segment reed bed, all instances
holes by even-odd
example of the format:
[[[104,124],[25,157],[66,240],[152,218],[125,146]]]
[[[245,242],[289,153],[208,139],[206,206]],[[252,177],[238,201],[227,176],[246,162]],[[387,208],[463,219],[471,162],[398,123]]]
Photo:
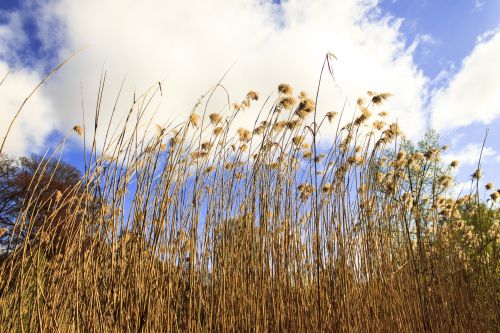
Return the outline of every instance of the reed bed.
[[[46,157],[39,166],[15,226],[2,231],[9,242],[0,262],[0,325],[3,332],[59,331],[64,332],[166,331],[171,332],[472,332],[494,332],[499,326],[498,214],[488,202],[480,201],[476,191],[454,198],[450,193],[451,176],[435,173],[442,147],[431,147],[426,151],[402,151],[402,133],[396,123],[388,124],[379,107],[391,94],[369,92],[365,99],[359,99],[354,113],[347,109],[318,116],[314,99],[302,92],[296,96],[289,85],[281,84],[274,99],[262,102],[256,92],[250,91],[239,104],[229,105],[221,113],[208,113],[209,94],[198,101],[185,122],[164,127],[150,123],[145,117],[150,95],[158,92],[155,88],[135,101],[120,131],[106,134],[103,148],[98,150],[95,138],[85,138],[88,152],[81,181],[65,190],[47,194],[48,161],[59,157]],[[255,113],[255,122],[247,128],[235,128],[234,123],[243,112]],[[486,219],[486,213],[493,222],[482,230],[472,228],[470,221]],[[81,126],[73,127],[77,135],[86,135]],[[31,221],[42,213],[42,222],[35,225]],[[477,190],[480,177],[472,178]],[[138,124],[149,124],[144,132]]]

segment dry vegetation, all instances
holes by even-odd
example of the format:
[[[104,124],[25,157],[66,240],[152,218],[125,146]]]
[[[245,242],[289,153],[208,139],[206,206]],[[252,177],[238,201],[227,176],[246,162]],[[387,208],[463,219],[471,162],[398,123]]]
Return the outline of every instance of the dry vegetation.
[[[355,116],[344,110],[316,119],[315,100],[302,93],[295,97],[290,86],[282,84],[274,102],[261,103],[255,91],[219,114],[206,112],[209,96],[197,103],[187,121],[177,126],[152,125],[148,135],[141,135],[137,125],[144,120],[148,94],[135,102],[120,133],[109,134],[101,151],[93,141],[81,180],[69,187],[46,195],[48,162],[40,162],[14,226],[0,230],[5,245],[0,266],[0,320],[2,331],[32,332],[37,331],[81,332],[106,331],[293,332],[319,331],[338,332],[446,332],[495,331],[499,324],[499,288],[498,273],[499,215],[493,203],[500,194],[490,187],[488,202],[478,200],[479,172],[473,176],[474,191],[458,198],[450,195],[451,176],[438,160],[442,147],[429,147],[426,151],[402,149],[398,124],[385,124],[385,113],[378,107],[391,95],[369,92],[367,100],[359,99]],[[236,118],[242,112],[253,112],[257,118],[250,128],[231,129]],[[319,146],[318,135],[326,125],[329,147]],[[75,125],[74,132],[84,136],[83,128]],[[41,218],[35,226],[31,221]]]

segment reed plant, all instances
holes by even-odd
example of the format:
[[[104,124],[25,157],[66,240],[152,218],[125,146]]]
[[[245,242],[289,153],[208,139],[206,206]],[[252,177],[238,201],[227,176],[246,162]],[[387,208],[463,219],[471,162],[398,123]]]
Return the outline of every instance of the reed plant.
[[[30,184],[29,193],[18,214],[15,227],[2,229],[3,237],[10,240],[9,252],[4,249],[0,265],[0,325],[3,332],[113,332],[117,331],[216,332],[472,332],[493,332],[499,328],[499,215],[493,203],[500,194],[491,188],[491,198],[486,203],[474,192],[456,198],[449,190],[452,178],[434,172],[442,147],[431,147],[426,151],[405,151],[400,143],[402,134],[397,123],[386,123],[387,115],[378,108],[391,94],[370,92],[358,101],[355,112],[346,109],[320,115],[316,109],[316,99],[303,92],[295,95],[291,86],[281,83],[274,96],[263,102],[253,90],[239,102],[217,113],[208,112],[209,93],[199,100],[183,123],[158,126],[146,119],[147,100],[161,89],[159,84],[135,100],[122,127],[114,133],[106,127],[103,149],[97,148],[96,138],[88,138],[83,176],[75,185],[47,197],[40,195],[48,175],[48,161],[58,159],[57,153],[42,160]],[[242,113],[253,112],[256,121],[246,128],[234,125]],[[44,208],[42,221],[34,229],[32,219]],[[74,135],[85,136],[83,125],[74,126]],[[472,221],[484,221],[482,229],[474,227]],[[471,180],[479,187],[478,175]]]

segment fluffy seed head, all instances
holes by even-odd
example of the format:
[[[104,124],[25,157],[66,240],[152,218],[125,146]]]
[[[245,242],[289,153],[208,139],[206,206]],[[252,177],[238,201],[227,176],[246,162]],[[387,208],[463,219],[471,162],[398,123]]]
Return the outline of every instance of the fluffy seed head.
[[[55,193],[55,201],[58,202],[59,202],[62,197],[62,195],[61,191],[57,190]]]
[[[242,101],[241,105],[241,109],[243,110],[250,107],[250,100],[246,99],[243,101]]]
[[[296,115],[301,119],[305,119],[309,114],[309,113],[303,110],[297,110],[295,111],[295,115]]]
[[[170,144],[172,147],[178,145],[180,142],[181,144],[181,138],[177,135],[173,137],[170,140]]]
[[[385,124],[383,121],[380,121],[378,120],[373,122],[373,127],[378,130],[382,130]]]
[[[205,169],[205,173],[210,173],[216,170],[217,169],[213,166],[211,166]]]
[[[247,93],[246,98],[248,100],[252,100],[257,101],[259,97],[258,93],[254,91],[253,92],[252,90]]]
[[[291,95],[293,92],[293,90],[289,84],[283,83],[278,86],[278,92],[287,95]]]
[[[314,187],[312,185],[305,183],[303,183],[298,186],[298,188],[302,201],[306,201],[314,191]]]
[[[198,127],[199,125],[200,120],[200,116],[197,116],[199,115],[193,113],[190,117],[190,119],[189,120],[191,125],[195,127]]]
[[[277,122],[273,125],[273,129],[275,132],[279,132],[284,129],[285,123],[281,121]]]
[[[389,93],[380,93],[382,94],[374,95],[372,98],[372,103],[376,105],[380,105],[381,104],[390,97],[393,95]]]
[[[326,115],[327,118],[330,123],[331,123],[337,114],[337,112],[328,112]]]
[[[448,175],[444,175],[440,177],[439,177],[438,181],[441,186],[445,187],[445,188],[450,186],[452,181],[452,177]]]
[[[237,131],[237,132],[239,136],[239,140],[243,142],[246,142],[250,140],[251,136],[251,132],[248,130],[243,128],[239,128]]]
[[[287,121],[286,120],[285,125],[289,130],[293,130],[297,128],[301,125],[301,121],[298,119],[294,120]]]
[[[363,115],[367,118],[371,117],[372,113],[370,112],[368,108],[364,107],[361,107],[360,109]]]
[[[73,127],[73,130],[77,135],[82,136],[83,134],[83,130],[81,126],[77,125]]]
[[[262,134],[265,130],[265,126],[259,125],[261,126],[256,127],[253,132],[254,134],[258,135]]]
[[[332,189],[332,185],[329,183],[327,183],[323,185],[322,190],[323,192],[329,194],[327,193],[331,193]]]
[[[296,102],[295,98],[294,98],[290,96],[285,96],[280,100],[280,104],[284,109],[291,110],[295,104]]]
[[[401,161],[405,159],[407,155],[406,151],[402,150],[400,151],[399,151],[396,157],[398,161]]]
[[[208,156],[208,153],[204,151],[195,151],[190,154],[190,155],[193,160],[196,160],[204,158]]]
[[[293,144],[297,145],[297,146],[301,145],[304,140],[304,137],[302,136],[295,136],[292,140]]]
[[[164,134],[165,130],[165,128],[164,128],[158,124],[155,124],[155,128],[157,132],[158,136],[162,136]]]
[[[207,151],[211,149],[213,145],[213,143],[206,141],[208,142],[203,142],[201,145],[202,150],[203,150]]]
[[[314,160],[316,163],[319,163],[327,156],[323,153],[322,153],[317,156],[316,157]]]
[[[381,183],[383,180],[385,176],[385,174],[380,172],[378,172],[376,176],[376,181],[379,183]]]
[[[213,131],[214,135],[217,136],[223,131],[223,128],[221,127],[216,127]]]
[[[209,117],[210,121],[214,124],[218,124],[222,119],[221,115],[217,113],[213,113],[209,115]]]
[[[434,148],[430,148],[430,149],[426,151],[424,155],[427,160],[430,160],[434,159],[437,153],[437,150]]]
[[[308,113],[310,113],[314,111],[315,104],[313,100],[308,98],[305,99],[299,103],[298,108],[298,110],[304,111]]]
[[[354,125],[358,126],[364,123],[368,118],[365,114],[361,114],[360,116],[355,119],[354,124]]]

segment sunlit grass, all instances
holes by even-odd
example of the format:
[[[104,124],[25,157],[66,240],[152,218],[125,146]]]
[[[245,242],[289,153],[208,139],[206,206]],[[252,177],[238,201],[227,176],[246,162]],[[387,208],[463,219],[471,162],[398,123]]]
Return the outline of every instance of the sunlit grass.
[[[449,332],[494,331],[498,326],[498,258],[499,226],[497,210],[491,205],[500,195],[492,190],[490,201],[481,203],[475,191],[455,199],[449,192],[452,180],[448,173],[435,173],[436,166],[446,170],[439,162],[441,147],[430,147],[425,151],[405,151],[400,144],[402,135],[397,123],[386,123],[386,113],[377,109],[391,94],[370,92],[358,101],[355,115],[342,116],[348,111],[328,112],[320,118],[316,113],[315,100],[303,92],[294,97],[292,87],[282,83],[272,104],[264,104],[252,128],[233,128],[239,115],[260,104],[258,93],[250,91],[240,103],[229,105],[223,112],[206,114],[201,106],[207,101],[202,98],[184,123],[172,127],[150,124],[145,134],[138,129],[143,110],[130,107],[131,120],[112,137],[101,152],[92,147],[81,182],[63,192],[56,192],[48,199],[41,195],[45,166],[42,162],[14,227],[0,231],[11,238],[11,246],[0,262],[0,322],[3,331],[236,331],[329,331]],[[329,147],[320,149],[317,139],[322,130],[329,130]],[[34,229],[29,220],[46,209],[42,225]],[[77,124],[73,131],[82,136],[85,131]],[[22,242],[12,245],[16,235],[23,234]],[[472,180],[479,186],[479,170]]]

